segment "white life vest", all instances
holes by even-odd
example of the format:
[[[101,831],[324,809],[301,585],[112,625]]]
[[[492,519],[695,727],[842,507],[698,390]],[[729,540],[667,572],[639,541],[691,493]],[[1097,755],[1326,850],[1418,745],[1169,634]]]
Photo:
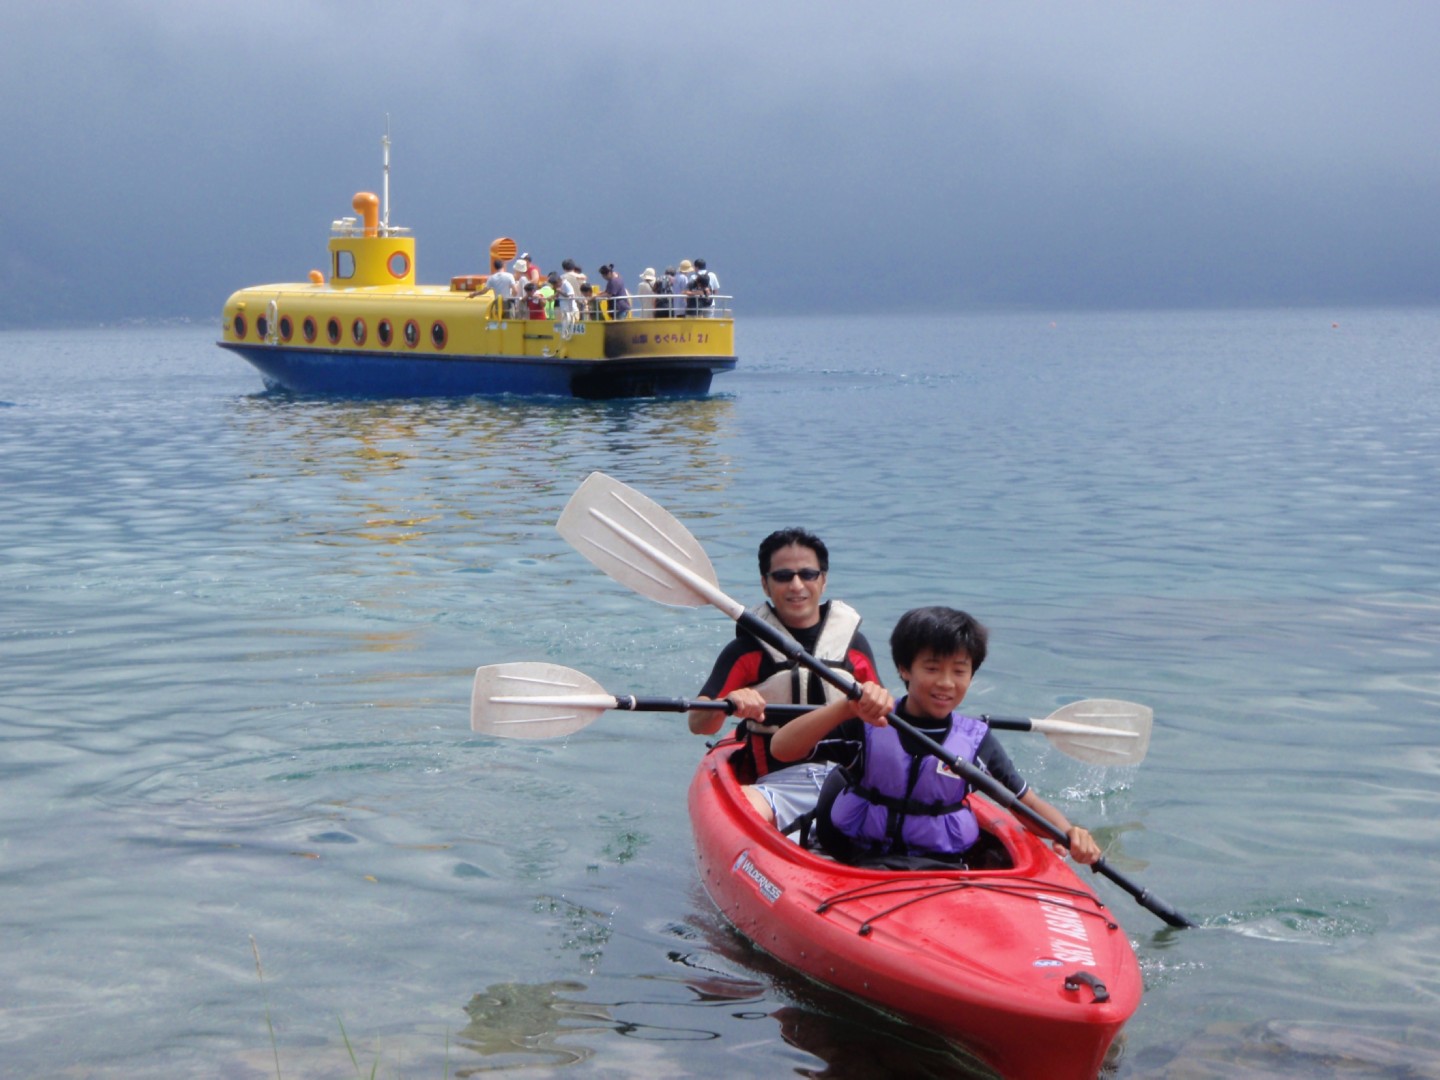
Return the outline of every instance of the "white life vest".
[[[851,644],[861,623],[861,617],[855,609],[842,601],[831,600],[812,654],[832,667],[845,668]],[[763,642],[757,642],[771,659],[781,665],[780,669],[755,687],[767,702],[777,704],[805,703],[810,701],[811,686],[818,677],[808,669],[790,660],[778,650]],[[781,621],[767,601],[749,610],[751,614],[788,636],[790,632]],[[826,703],[845,697],[840,690],[822,680]]]

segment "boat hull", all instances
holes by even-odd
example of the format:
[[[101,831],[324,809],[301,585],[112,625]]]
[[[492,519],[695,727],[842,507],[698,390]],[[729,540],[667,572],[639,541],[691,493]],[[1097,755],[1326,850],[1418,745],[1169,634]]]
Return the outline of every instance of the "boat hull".
[[[596,360],[559,358],[449,355],[445,357],[260,345],[243,345],[223,341],[219,344],[243,357],[260,372],[267,385],[295,393],[355,397],[424,397],[486,395],[554,395],[592,399],[661,396],[698,396],[708,393],[714,372],[734,369],[734,357],[710,357]]]
[[[233,293],[224,305],[220,345],[251,362],[270,385],[298,393],[370,397],[449,396],[483,394],[560,395],[587,398],[701,395],[709,391],[712,375],[735,368],[733,319],[725,308],[714,317],[539,320],[506,317],[494,296],[432,286],[373,286],[346,288],[292,283],[252,287]]]
[[[1004,845],[1014,865],[1006,870],[897,872],[847,867],[805,851],[758,819],[727,762],[734,744],[723,744],[704,758],[690,787],[689,804],[701,877],[709,895],[730,922],[754,944],[802,973],[958,1042],[1011,1080],[1093,1080],[1119,1030],[1139,1005],[1142,983],[1132,946],[1109,912],[1047,845],[1022,828],[1011,815],[979,797],[972,798],[983,827]]]

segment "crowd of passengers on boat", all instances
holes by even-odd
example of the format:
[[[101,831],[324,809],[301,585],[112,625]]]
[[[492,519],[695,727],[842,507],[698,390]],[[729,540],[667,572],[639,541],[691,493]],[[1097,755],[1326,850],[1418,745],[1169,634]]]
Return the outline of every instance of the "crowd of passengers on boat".
[[[677,267],[667,266],[661,275],[649,266],[642,271],[633,294],[613,264],[601,265],[599,272],[604,284],[591,282],[581,266],[572,259],[563,259],[560,271],[542,272],[528,253],[522,253],[507,269],[502,259],[493,261],[492,270],[475,296],[490,297],[502,317],[570,321],[610,321],[631,318],[707,318],[729,313],[719,305],[719,280],[702,259],[683,259]]]

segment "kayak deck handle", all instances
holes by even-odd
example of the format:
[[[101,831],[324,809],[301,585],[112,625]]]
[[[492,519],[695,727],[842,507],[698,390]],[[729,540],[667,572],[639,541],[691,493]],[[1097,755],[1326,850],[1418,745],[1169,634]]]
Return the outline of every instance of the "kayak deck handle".
[[[1094,974],[1088,971],[1079,971],[1067,976],[1063,986],[1066,991],[1077,991],[1084,985],[1089,987],[1093,995],[1092,1003],[1103,1003],[1111,1000],[1107,987]]]

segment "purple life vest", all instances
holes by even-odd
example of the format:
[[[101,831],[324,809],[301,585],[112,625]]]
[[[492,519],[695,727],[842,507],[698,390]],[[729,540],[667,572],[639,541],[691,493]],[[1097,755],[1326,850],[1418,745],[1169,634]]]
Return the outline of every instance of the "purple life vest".
[[[969,791],[968,784],[931,755],[912,756],[904,750],[896,728],[866,725],[862,775],[857,782],[847,786],[835,799],[830,817],[836,829],[877,854],[891,853],[958,855],[969,849],[979,837],[979,824],[964,800]],[[972,763],[989,728],[983,720],[954,713],[942,747],[954,757]]]

